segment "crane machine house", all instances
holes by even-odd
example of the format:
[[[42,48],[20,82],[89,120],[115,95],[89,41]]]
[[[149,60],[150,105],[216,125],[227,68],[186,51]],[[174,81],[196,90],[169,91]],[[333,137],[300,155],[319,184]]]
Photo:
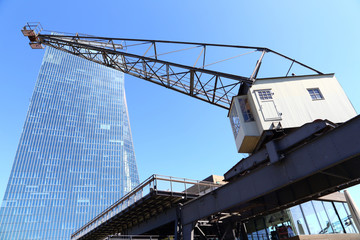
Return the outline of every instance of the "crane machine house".
[[[337,124],[342,123],[357,115],[355,110],[339,83],[333,74],[324,74],[322,75],[313,75],[270,78],[257,79],[249,89],[246,95],[235,96],[232,100],[229,116],[235,139],[237,149],[239,153],[252,153],[261,142],[265,135],[270,132],[297,128],[306,123],[314,121],[318,119],[325,119]]]

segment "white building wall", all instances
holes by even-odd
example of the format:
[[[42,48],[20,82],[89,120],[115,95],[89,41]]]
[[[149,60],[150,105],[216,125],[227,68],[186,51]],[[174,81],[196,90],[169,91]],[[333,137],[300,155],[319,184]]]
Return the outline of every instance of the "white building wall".
[[[273,123],[281,123],[282,128],[288,128],[299,127],[306,123],[311,122],[317,119],[327,119],[335,123],[341,123],[346,121],[357,115],[355,110],[345,93],[333,74],[327,74],[325,75],[317,75],[267,79],[258,79],[250,89],[248,93],[248,98],[253,110],[253,114],[258,127],[261,134],[263,130],[271,129]],[[256,90],[264,90],[269,88],[273,93],[273,103],[269,102],[262,104],[256,94]],[[319,88],[324,98],[323,100],[314,100],[313,101],[307,89],[311,88]],[[280,114],[276,116],[276,110]],[[273,114],[273,118],[269,117]]]

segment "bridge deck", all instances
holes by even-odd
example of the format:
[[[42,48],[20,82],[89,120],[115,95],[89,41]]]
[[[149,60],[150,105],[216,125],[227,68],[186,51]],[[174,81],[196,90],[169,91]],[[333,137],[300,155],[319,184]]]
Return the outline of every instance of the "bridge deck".
[[[218,187],[222,185],[211,182],[193,180],[181,178],[153,175],[142,183],[132,191],[101,213],[74,233],[70,239],[101,239],[113,234],[126,232],[133,227],[138,225],[162,214],[170,209],[174,209],[180,203],[184,203]],[[174,214],[171,214],[164,222],[174,221]]]

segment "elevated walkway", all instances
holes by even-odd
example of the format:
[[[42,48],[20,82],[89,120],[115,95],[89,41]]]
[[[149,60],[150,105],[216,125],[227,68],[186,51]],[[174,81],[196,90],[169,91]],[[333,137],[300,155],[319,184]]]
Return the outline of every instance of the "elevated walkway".
[[[155,235],[114,235],[106,237],[106,240],[169,240],[173,239],[173,236]]]
[[[188,201],[213,190],[222,185],[221,183],[217,183],[205,181],[201,181],[157,175],[153,175],[146,180],[134,189],[71,235],[71,239],[75,240],[80,239],[102,239],[110,235],[119,232],[127,232],[127,230],[140,225],[146,221],[148,224],[152,218],[158,219],[148,229],[155,228],[165,223],[173,221],[176,214],[175,209],[179,202],[183,204]]]

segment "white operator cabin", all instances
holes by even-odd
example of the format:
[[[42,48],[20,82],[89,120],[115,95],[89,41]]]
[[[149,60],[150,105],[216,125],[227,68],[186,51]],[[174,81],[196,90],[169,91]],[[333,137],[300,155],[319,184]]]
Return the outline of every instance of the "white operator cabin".
[[[236,142],[236,146],[239,153],[252,153],[256,147],[262,135],[269,130],[276,130],[296,128],[318,119],[326,119],[334,123],[342,123],[356,116],[357,114],[351,103],[337,80],[333,74],[325,74],[323,75],[314,75],[271,78],[257,79],[253,84],[246,95],[236,96],[232,100],[229,116]]]

